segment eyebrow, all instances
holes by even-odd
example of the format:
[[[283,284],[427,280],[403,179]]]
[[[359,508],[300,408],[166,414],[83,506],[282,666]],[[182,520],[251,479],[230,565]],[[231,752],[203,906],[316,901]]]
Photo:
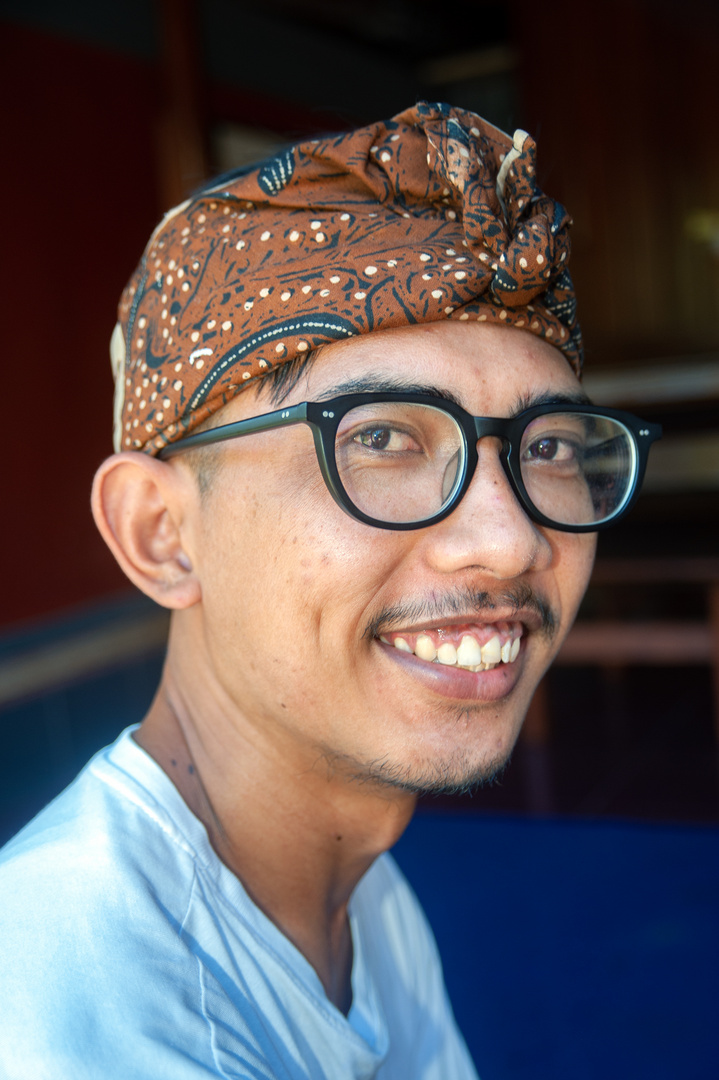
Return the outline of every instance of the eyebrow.
[[[450,401],[463,408],[461,400],[449,390],[430,384],[421,384],[398,379],[390,379],[385,376],[370,376],[352,378],[335,385],[320,393],[318,397],[320,401],[347,394],[362,393],[409,393],[426,394]]]
[[[322,401],[346,394],[363,393],[413,393],[430,395],[451,402],[466,409],[464,402],[452,392],[442,387],[430,384],[421,384],[384,376],[370,376],[350,378],[329,388],[318,395],[318,400]],[[581,390],[565,392],[546,390],[524,394],[517,398],[508,417],[513,418],[530,408],[542,405],[568,404],[587,405],[593,404],[588,396]]]
[[[510,414],[510,418],[514,418],[521,413],[533,407],[545,405],[592,405],[590,398],[581,390],[562,392],[547,390],[546,391],[523,394],[518,397]]]

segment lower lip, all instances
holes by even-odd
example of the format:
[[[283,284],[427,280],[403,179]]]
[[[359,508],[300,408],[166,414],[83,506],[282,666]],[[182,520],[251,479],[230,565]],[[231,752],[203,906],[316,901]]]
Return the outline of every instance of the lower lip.
[[[457,667],[421,660],[412,653],[406,652],[375,639],[377,644],[389,660],[397,664],[414,678],[423,681],[428,688],[439,696],[460,700],[492,702],[502,699],[512,691],[520,676],[524,658],[524,641],[515,662],[508,664],[501,663],[492,669],[481,672],[473,672]]]

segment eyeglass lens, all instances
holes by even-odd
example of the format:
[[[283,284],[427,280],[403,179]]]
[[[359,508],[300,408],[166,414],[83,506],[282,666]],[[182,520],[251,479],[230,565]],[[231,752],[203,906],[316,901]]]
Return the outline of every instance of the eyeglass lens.
[[[464,478],[466,454],[463,432],[455,417],[438,408],[417,403],[383,402],[361,405],[346,413],[337,430],[335,456],[340,479],[351,502],[365,514],[381,522],[403,524],[426,520],[441,512],[453,500]],[[633,434],[618,420],[587,413],[560,412],[543,414],[530,422],[524,431],[518,453],[520,474],[529,500],[543,516],[561,525],[592,525],[618,514],[631,492],[638,463]]]

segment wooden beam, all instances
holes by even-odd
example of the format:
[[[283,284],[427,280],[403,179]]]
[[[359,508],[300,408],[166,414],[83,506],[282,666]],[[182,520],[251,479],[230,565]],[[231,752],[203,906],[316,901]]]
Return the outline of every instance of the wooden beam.
[[[166,645],[169,626],[169,612],[161,610],[153,614],[122,618],[107,625],[69,635],[60,640],[30,649],[0,662],[0,707],[6,707],[23,700],[54,692],[65,686],[91,678],[107,670],[162,651]]]
[[[708,622],[625,622],[598,620],[575,624],[559,653],[555,663],[562,665],[604,666],[609,665],[627,666],[633,664],[667,666],[712,664],[714,657],[714,645],[712,629]]]
[[[179,203],[208,176],[208,159],[202,109],[202,58],[197,43],[199,37],[196,22],[194,0],[156,0],[161,52],[162,106],[158,127],[158,167],[160,194],[163,207],[168,208]]]

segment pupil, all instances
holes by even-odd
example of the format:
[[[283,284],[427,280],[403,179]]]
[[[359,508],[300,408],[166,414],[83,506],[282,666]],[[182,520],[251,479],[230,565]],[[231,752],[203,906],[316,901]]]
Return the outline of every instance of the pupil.
[[[556,440],[549,438],[538,441],[536,449],[536,456],[545,458],[554,456],[556,449]]]
[[[370,433],[370,441],[373,448],[381,450],[387,446],[389,439],[389,434],[387,429],[376,429]]]

